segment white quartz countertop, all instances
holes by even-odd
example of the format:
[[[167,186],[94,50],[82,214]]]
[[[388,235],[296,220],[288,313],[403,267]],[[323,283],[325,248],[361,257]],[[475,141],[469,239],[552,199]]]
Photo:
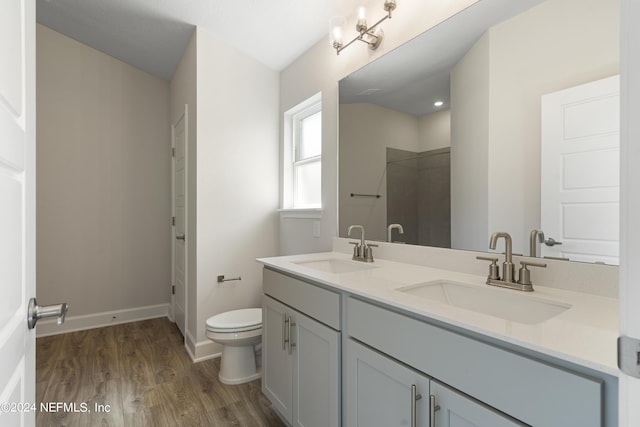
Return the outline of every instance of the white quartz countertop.
[[[338,273],[324,272],[303,264],[310,261],[336,259],[361,265],[366,263],[351,260],[351,255],[338,252],[321,253],[265,258],[257,260],[266,266],[323,284],[338,290],[361,296],[422,317],[439,321],[502,341],[535,351],[617,377],[618,299],[611,298],[547,287],[535,283],[535,272],[532,273],[535,292],[526,292],[490,287],[492,292],[516,293],[524,298],[549,300],[570,306],[567,310],[539,323],[527,324],[492,316],[401,292],[397,289],[425,282],[443,280],[486,288],[486,277],[422,266],[378,259],[368,268]]]

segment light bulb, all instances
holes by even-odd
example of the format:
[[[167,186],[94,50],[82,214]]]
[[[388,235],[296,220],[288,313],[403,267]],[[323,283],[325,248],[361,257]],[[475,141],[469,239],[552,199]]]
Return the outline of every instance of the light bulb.
[[[337,42],[341,42],[342,40],[342,28],[338,26],[335,26],[333,30],[333,41]]]
[[[365,16],[366,12],[366,8],[361,6],[358,10],[358,18],[356,26],[356,31],[362,33],[366,32],[367,28],[367,25]]]
[[[342,26],[345,24],[346,20],[344,17],[341,16],[331,17],[330,24],[330,42],[331,46],[337,49],[341,48],[343,44],[343,35]]]
[[[365,7],[361,6],[358,10],[358,18],[359,20],[363,20],[365,19],[366,9]]]

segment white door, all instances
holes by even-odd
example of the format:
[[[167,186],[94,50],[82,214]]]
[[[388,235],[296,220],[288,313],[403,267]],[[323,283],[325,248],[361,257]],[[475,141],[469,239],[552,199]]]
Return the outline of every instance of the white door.
[[[0,424],[8,426],[35,426],[35,407],[26,408],[18,405],[35,404],[35,330],[27,328],[27,307],[29,299],[35,295],[35,2],[31,0],[1,0],[0,6],[0,199],[2,204],[0,210],[0,222],[3,228],[0,240],[0,276],[2,295],[0,299],[0,404]]]
[[[174,154],[173,159],[173,211],[174,219],[172,252],[173,256],[173,277],[172,306],[173,318],[181,332],[185,337],[186,301],[187,262],[186,227],[186,195],[187,161],[186,151],[187,147],[187,107],[185,104],[185,112],[172,127],[173,145]]]
[[[553,246],[541,245],[541,254],[545,256],[562,257],[577,261],[619,264],[619,241],[620,143],[620,90],[619,75],[542,96],[542,160],[541,183],[541,228],[547,239],[552,238],[562,244]]]
[[[640,50],[637,46],[637,40],[640,40],[640,3],[636,0],[622,0],[621,5],[621,49],[622,53],[621,70],[622,106],[621,117],[622,131],[621,154],[621,233],[620,294],[620,335],[640,339],[640,265],[640,166],[640,78]],[[620,372],[619,381],[619,425],[625,427],[640,426],[640,379]]]

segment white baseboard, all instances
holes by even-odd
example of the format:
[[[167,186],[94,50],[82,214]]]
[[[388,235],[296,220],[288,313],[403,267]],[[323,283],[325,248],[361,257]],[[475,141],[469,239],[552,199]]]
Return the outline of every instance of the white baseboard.
[[[202,341],[195,344],[195,350],[192,356],[193,362],[198,362],[222,356],[222,350],[223,346],[221,344],[208,340],[206,341]]]
[[[185,346],[189,355],[194,363],[222,356],[222,350],[223,346],[220,344],[209,340],[197,342],[191,333],[187,329],[185,340]]]
[[[194,361],[195,357],[195,340],[194,338],[188,329],[186,330],[185,339],[185,347],[192,361]]]
[[[161,304],[157,305],[104,312],[87,315],[73,316],[67,316],[63,325],[57,325],[56,319],[39,320],[36,326],[36,336],[40,337],[108,326],[124,323],[162,317],[168,317],[169,311],[169,304]]]

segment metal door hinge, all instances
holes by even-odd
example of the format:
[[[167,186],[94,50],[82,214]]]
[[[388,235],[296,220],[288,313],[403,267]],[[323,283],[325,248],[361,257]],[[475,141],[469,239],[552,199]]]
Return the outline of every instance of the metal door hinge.
[[[640,339],[633,338],[625,336],[620,336],[618,339],[618,366],[621,371],[626,374],[640,379]]]
[[[172,219],[172,226],[175,226],[175,216],[173,216]]]
[[[175,285],[172,285],[172,295],[175,295]]]
[[[172,147],[172,157],[175,157],[175,147]]]

